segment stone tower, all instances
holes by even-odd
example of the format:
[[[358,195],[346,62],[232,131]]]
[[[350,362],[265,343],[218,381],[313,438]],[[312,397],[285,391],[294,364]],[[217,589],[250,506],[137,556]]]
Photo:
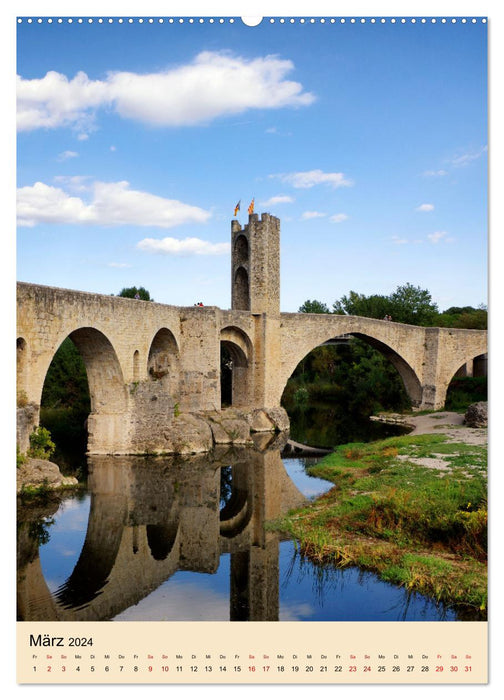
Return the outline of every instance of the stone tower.
[[[232,310],[248,310],[253,313],[266,313],[277,317],[280,311],[280,219],[263,212],[260,220],[258,214],[249,214],[249,222],[242,228],[238,220],[233,220],[231,228],[232,264]]]

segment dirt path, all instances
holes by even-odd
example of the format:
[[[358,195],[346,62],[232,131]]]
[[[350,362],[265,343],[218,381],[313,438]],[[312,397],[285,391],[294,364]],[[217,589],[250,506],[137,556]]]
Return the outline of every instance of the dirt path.
[[[450,441],[459,442],[463,442],[467,444],[480,445],[486,444],[487,440],[487,428],[472,428],[464,425],[464,418],[463,414],[445,411],[426,415],[409,416],[405,419],[407,423],[414,426],[414,430],[408,434],[413,435],[429,433],[442,433],[448,436]]]

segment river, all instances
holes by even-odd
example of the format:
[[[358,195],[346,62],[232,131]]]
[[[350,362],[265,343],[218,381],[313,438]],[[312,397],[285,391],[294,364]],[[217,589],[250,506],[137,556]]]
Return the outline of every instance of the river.
[[[294,543],[264,526],[267,522],[332,488],[330,483],[306,475],[307,459],[283,458],[279,448],[271,444],[266,448],[224,447],[209,455],[186,457],[88,457],[87,491],[18,509],[18,620],[144,620],[337,621],[458,620],[457,611],[383,582],[374,575],[354,568],[343,569],[316,566],[300,556]]]

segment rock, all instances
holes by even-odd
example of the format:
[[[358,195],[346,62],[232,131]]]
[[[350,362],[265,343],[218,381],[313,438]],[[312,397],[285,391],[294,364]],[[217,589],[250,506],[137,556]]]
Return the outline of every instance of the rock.
[[[58,465],[47,460],[40,459],[28,458],[25,463],[17,469],[17,493],[20,493],[24,487],[38,488],[44,486],[52,489],[56,489],[62,486],[78,485],[78,480],[74,477],[66,477],[61,474]]]
[[[251,411],[248,417],[251,432],[271,432],[275,430],[275,426],[274,422],[270,419],[264,410],[260,409],[255,409]]]
[[[212,412],[202,416],[202,420],[207,420],[210,426],[215,444],[247,444],[251,443],[250,429],[249,422],[246,415],[233,409],[227,409],[221,412]]]
[[[287,413],[284,408],[280,407],[276,407],[274,408],[264,409],[265,412],[268,418],[274,423],[275,427],[279,432],[288,431],[290,427],[289,419]]]
[[[181,414],[173,419],[169,429],[163,433],[164,443],[161,447],[160,451],[177,454],[194,454],[211,450],[213,442],[212,430],[207,422],[191,414]]]
[[[471,404],[466,411],[464,418],[464,422],[467,426],[477,428],[488,427],[488,402],[476,402],[478,403]]]

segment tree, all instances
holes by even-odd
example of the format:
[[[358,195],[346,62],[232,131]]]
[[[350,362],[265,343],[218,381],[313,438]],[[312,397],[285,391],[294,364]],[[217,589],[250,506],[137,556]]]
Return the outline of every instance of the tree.
[[[333,304],[334,313],[361,316],[382,319],[387,315],[391,316],[393,321],[410,324],[425,326],[432,325],[438,312],[437,305],[432,302],[430,292],[408,283],[398,287],[393,293],[387,296],[377,294],[368,296],[351,291]]]
[[[67,337],[56,352],[48,370],[43,388],[41,404],[43,408],[65,408],[74,409],[84,413],[89,413],[89,403],[90,403],[87,374],[82,356],[71,339]]]
[[[437,316],[435,320],[434,325],[442,327],[459,328],[486,330],[488,325],[488,313],[485,305],[481,305],[476,308],[470,306],[460,307],[451,307]]]
[[[135,298],[135,295],[138,294],[141,300],[148,301],[155,301],[150,296],[150,292],[143,287],[139,287],[133,286],[135,287],[123,288],[117,296],[129,298]]]
[[[393,320],[403,323],[421,326],[432,326],[438,313],[438,308],[436,304],[432,302],[432,298],[430,292],[408,283],[407,284],[397,287],[396,291],[391,294],[389,298],[391,307],[389,312],[392,316]]]
[[[307,300],[299,307],[298,311],[304,313],[308,313],[327,314],[332,313],[326,304],[317,300]]]
[[[360,316],[383,319],[386,314],[390,313],[390,303],[388,298],[382,295],[376,295],[366,296],[353,291],[350,291],[348,296],[344,296],[333,304],[333,311],[335,314]]]

